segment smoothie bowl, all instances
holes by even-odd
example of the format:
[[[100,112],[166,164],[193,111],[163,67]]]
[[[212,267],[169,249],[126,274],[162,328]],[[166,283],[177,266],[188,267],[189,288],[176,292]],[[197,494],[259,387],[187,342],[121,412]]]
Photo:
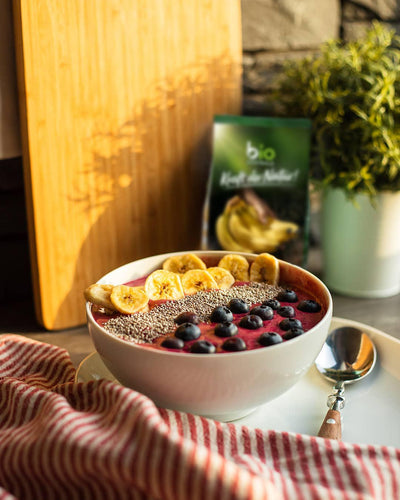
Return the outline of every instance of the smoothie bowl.
[[[326,286],[315,276],[303,269],[267,254],[258,255],[217,251],[194,251],[157,255],[129,263],[110,272],[85,291],[88,328],[96,350],[109,370],[121,384],[145,394],[161,407],[179,410],[225,421],[239,418],[287,391],[307,372],[321,349],[329,330],[332,314],[332,298]]]

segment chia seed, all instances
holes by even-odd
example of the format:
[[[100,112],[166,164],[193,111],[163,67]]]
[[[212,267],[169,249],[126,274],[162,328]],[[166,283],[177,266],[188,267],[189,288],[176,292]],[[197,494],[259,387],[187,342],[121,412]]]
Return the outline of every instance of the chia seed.
[[[110,333],[124,340],[140,343],[151,343],[158,337],[174,331],[176,327],[174,318],[183,312],[195,312],[201,322],[208,322],[210,314],[215,307],[225,305],[233,298],[240,298],[253,305],[275,297],[283,288],[262,283],[251,282],[251,283],[235,286],[228,289],[218,289],[199,292],[193,295],[189,295],[177,300],[169,301],[154,306],[149,312],[124,315],[109,319],[103,326]]]

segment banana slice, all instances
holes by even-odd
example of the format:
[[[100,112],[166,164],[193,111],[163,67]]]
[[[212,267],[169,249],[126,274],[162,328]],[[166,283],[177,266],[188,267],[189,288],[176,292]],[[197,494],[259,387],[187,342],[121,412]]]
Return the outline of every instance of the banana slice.
[[[115,308],[111,301],[110,296],[114,285],[102,284],[98,284],[96,283],[86,288],[84,292],[84,296],[87,301],[104,308],[109,311],[115,311]]]
[[[194,254],[185,254],[178,256],[173,256],[167,259],[163,264],[163,269],[176,273],[183,274],[189,270],[196,269],[206,269],[206,265],[199,257]]]
[[[211,267],[207,268],[207,272],[213,277],[217,284],[219,289],[226,289],[231,287],[235,281],[235,279],[231,273],[227,269],[220,267]]]
[[[147,307],[149,299],[142,287],[132,287],[124,285],[118,285],[113,287],[110,298],[114,308],[118,311],[125,314],[132,314],[143,311]]]
[[[250,270],[250,280],[253,281],[263,283],[268,283],[272,285],[276,285],[279,280],[279,263],[277,259],[272,255],[268,253],[263,253],[258,255],[251,265]]]
[[[190,270],[183,274],[181,278],[184,292],[187,295],[191,295],[196,293],[200,291],[212,289],[217,289],[218,287],[217,283],[209,272],[205,270],[201,270],[193,269],[195,270]]]
[[[161,269],[155,271],[148,276],[145,283],[145,291],[149,299],[154,300],[173,300],[181,298],[184,296],[181,280],[179,274],[167,270]]]
[[[219,261],[218,266],[226,269],[232,274],[236,281],[242,281],[246,282],[249,281],[249,264],[247,260],[244,256],[233,254],[226,255]]]

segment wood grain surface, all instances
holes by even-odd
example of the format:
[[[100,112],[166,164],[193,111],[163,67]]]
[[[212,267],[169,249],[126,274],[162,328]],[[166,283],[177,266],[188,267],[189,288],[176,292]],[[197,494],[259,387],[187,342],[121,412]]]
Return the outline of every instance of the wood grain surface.
[[[212,122],[215,114],[237,114],[241,112],[241,21],[239,0],[21,0],[14,0],[14,13],[26,191],[36,312],[39,322],[49,330],[65,329],[85,323],[83,290],[113,268],[139,258],[162,252],[198,248],[200,241],[201,215],[209,166]]]

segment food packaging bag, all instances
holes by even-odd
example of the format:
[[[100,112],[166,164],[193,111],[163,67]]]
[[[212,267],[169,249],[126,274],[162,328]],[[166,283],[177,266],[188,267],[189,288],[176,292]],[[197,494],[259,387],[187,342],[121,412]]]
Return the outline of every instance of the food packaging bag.
[[[311,137],[311,120],[302,118],[254,117],[224,115],[214,116],[213,137],[213,151],[203,216],[202,241],[202,249],[219,249],[237,252],[272,253],[277,257],[303,267],[307,261],[309,214],[309,172]]]

